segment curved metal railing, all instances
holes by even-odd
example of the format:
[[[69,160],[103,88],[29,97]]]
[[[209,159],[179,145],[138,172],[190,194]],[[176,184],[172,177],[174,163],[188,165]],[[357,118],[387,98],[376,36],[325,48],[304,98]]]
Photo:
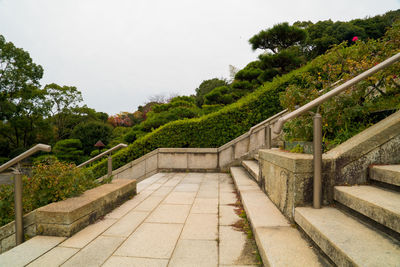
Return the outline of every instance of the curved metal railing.
[[[397,54],[389,58],[377,65],[359,75],[340,85],[323,95],[295,110],[280,117],[274,127],[273,132],[278,135],[282,130],[284,123],[290,120],[308,112],[313,108],[319,106],[328,100],[339,94],[350,87],[374,74],[379,71],[395,63],[400,60],[400,53]],[[317,109],[317,111],[313,119],[313,136],[314,150],[313,154],[314,168],[313,195],[313,208],[321,208],[322,190],[322,118]]]
[[[14,158],[0,166],[0,173],[17,164],[21,161],[30,156],[40,151],[50,152],[51,150],[51,146],[43,144],[38,144],[36,145],[30,149]]]
[[[51,150],[51,146],[43,144],[38,144],[33,147],[25,152],[12,159],[4,164],[0,166],[0,173],[10,168],[15,165],[18,167],[13,168],[13,172],[11,176],[14,176],[14,203],[15,223],[16,245],[20,244],[24,241],[23,220],[23,216],[22,195],[23,191],[22,180],[22,175],[19,169],[19,163],[23,160],[37,152],[41,151],[50,152]]]
[[[127,147],[127,145],[122,143],[121,143],[107,150],[108,151],[103,152],[100,154],[77,166],[79,168],[91,163],[101,158],[106,155],[108,155],[108,168],[107,177],[110,177],[112,174],[112,158],[111,156],[112,152],[118,149]]]

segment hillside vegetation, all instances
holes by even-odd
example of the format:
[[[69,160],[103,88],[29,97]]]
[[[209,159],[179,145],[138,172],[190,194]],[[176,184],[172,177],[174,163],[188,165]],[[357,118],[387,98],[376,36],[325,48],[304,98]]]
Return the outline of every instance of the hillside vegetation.
[[[349,46],[345,43],[335,46],[325,54],[316,58],[304,66],[287,74],[275,77],[271,82],[267,82],[250,94],[214,113],[209,114],[199,118],[180,120],[168,123],[130,144],[128,148],[116,153],[113,157],[114,168],[119,167],[159,147],[217,147],[231,140],[247,131],[250,127],[280,111],[286,107],[293,110],[296,105],[301,105],[318,96],[318,90],[329,91],[331,84],[339,80],[345,81],[368,69],[400,51],[400,26],[397,22],[382,39],[365,41],[355,40],[355,44]],[[389,108],[393,109],[399,108],[400,94],[397,73],[399,73],[399,63],[380,72],[339,96],[323,105],[320,110],[324,119],[324,137],[326,141],[339,143],[369,125],[368,115],[373,111]],[[285,130],[289,138],[308,140],[310,136],[310,116],[306,116],[293,121],[286,126]],[[106,161],[93,165],[92,170],[98,175],[105,173]],[[339,137],[344,134],[346,138]],[[353,127],[355,121],[357,126]]]

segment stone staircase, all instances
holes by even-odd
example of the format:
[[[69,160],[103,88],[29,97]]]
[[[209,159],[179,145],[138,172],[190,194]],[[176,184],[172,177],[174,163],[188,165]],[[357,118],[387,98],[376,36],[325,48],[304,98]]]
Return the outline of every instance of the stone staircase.
[[[240,195],[241,200],[251,225],[264,266],[332,266],[328,259],[309,244],[304,235],[299,232],[270,200],[266,194],[260,188],[261,176],[259,168],[258,157],[255,156],[254,159],[242,161],[242,166],[238,167],[231,167],[230,171],[237,189]]]
[[[321,209],[314,209],[310,207],[296,207],[295,212],[295,221],[299,230],[289,224],[287,220],[278,209],[259,188],[261,176],[257,156],[253,160],[242,160],[242,167],[232,167],[231,172],[254,232],[259,249],[265,265],[274,266],[327,266],[331,265],[344,266],[400,266],[400,165],[393,165],[371,166],[369,169],[370,185],[340,186],[334,186],[334,196],[335,204]]]
[[[333,262],[339,266],[400,266],[400,244],[399,240],[400,226],[400,191],[397,187],[400,183],[400,164],[390,166],[376,166],[370,167],[370,173],[371,185],[339,186],[334,186],[334,197],[335,203],[334,207],[325,207],[321,209],[314,209],[306,207],[299,207],[295,209],[295,221]],[[391,190],[374,183],[375,178],[378,182],[390,183]]]

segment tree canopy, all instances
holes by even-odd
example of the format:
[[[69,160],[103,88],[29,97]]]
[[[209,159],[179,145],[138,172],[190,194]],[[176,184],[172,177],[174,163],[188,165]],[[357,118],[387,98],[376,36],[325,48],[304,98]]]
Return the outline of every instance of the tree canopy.
[[[299,45],[300,43],[305,41],[307,35],[305,30],[295,26],[291,26],[286,22],[277,24],[270,28],[269,29],[260,31],[259,33],[250,38],[249,42],[253,50],[259,49],[268,50],[272,51],[274,54],[278,53],[283,50],[295,45]]]

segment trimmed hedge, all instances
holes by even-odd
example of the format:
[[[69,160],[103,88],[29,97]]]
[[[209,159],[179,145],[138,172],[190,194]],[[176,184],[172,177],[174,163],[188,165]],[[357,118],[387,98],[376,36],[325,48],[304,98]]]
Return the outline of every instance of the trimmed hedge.
[[[224,144],[246,132],[254,125],[277,113],[283,109],[280,104],[279,97],[279,93],[285,90],[289,84],[298,83],[302,73],[308,71],[311,67],[311,63],[305,66],[284,76],[275,78],[272,82],[268,82],[252,93],[241,99],[237,102],[225,107],[217,112],[206,115],[199,118],[179,120],[168,123],[148,134],[136,140],[125,149],[119,151],[113,155],[113,169],[118,168],[158,148],[165,147],[218,147]],[[90,167],[97,177],[104,175],[107,169],[107,163],[105,158],[104,160]]]

